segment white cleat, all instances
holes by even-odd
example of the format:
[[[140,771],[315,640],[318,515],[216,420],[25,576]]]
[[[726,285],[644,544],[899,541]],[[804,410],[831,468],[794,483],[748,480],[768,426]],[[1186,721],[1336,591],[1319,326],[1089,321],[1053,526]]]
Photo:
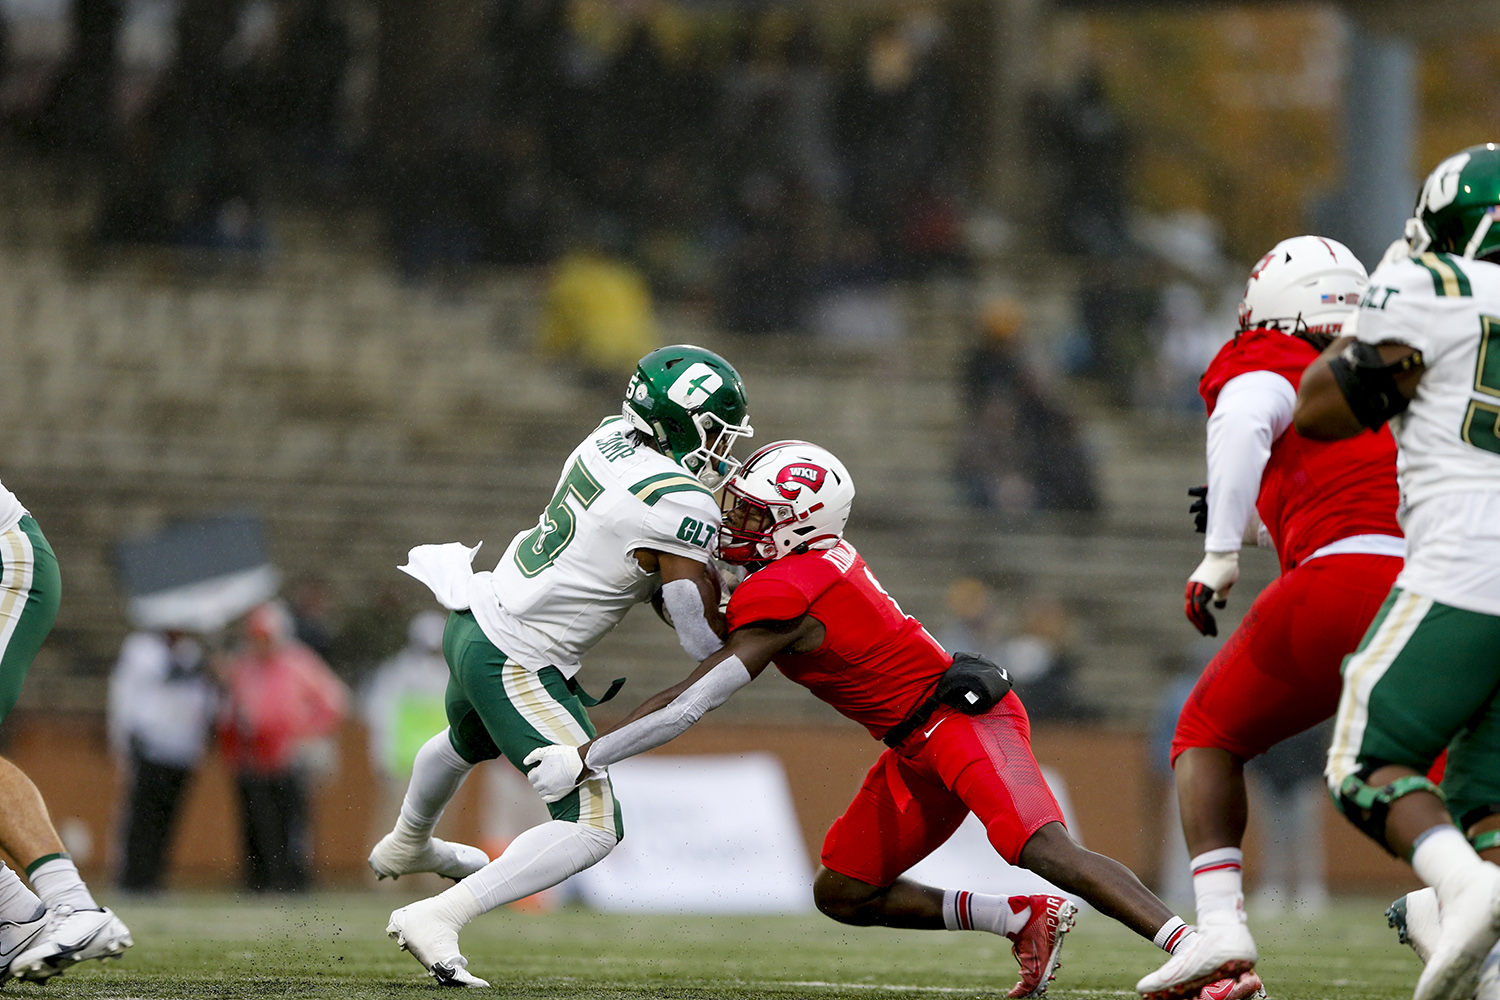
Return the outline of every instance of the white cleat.
[[[1453,899],[1444,901],[1440,935],[1417,983],[1413,1000],[1467,1000],[1475,995],[1479,982],[1482,962],[1500,939],[1500,868],[1489,862],[1482,862],[1482,870]]]
[[[12,976],[32,981],[45,980],[82,961],[119,957],[134,943],[129,930],[109,908],[75,910],[67,906],[60,906],[48,913],[48,922],[44,933],[10,963],[9,972]]]
[[[49,923],[49,916],[46,908],[41,908],[30,921],[0,921],[0,985],[13,977],[10,967],[14,959],[39,942],[44,934]]]
[[[484,988],[491,984],[467,972],[467,959],[460,954],[458,946],[458,927],[437,913],[433,900],[428,898],[398,909],[391,914],[386,932],[398,945],[416,958],[442,986]]]
[[[412,843],[393,832],[383,836],[368,856],[368,864],[381,880],[388,877],[394,879],[406,874],[433,873],[458,881],[486,866],[492,860],[479,848],[429,837],[426,841]]]
[[[1208,914],[1197,928],[1196,936],[1178,949],[1161,968],[1140,980],[1135,988],[1147,1000],[1180,1000],[1197,997],[1203,988],[1225,979],[1236,980],[1253,969],[1258,955],[1253,939],[1240,913],[1230,915]]]
[[[1389,926],[1396,930],[1401,943],[1409,945],[1425,965],[1435,950],[1441,929],[1440,908],[1436,891],[1429,887],[1414,891],[1394,901],[1386,912]]]

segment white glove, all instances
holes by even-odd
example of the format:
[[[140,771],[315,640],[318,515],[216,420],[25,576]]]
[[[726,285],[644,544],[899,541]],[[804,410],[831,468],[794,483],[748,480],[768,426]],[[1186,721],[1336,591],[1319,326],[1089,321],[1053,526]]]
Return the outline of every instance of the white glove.
[[[1217,623],[1208,607],[1211,599],[1215,608],[1225,608],[1229,591],[1239,576],[1238,551],[1219,553],[1207,553],[1202,562],[1189,578],[1185,591],[1185,612],[1189,620],[1200,633],[1207,636],[1217,636]]]
[[[1238,551],[1220,553],[1206,553],[1204,559],[1190,576],[1188,583],[1202,583],[1212,591],[1216,606],[1223,608],[1230,590],[1239,577]]]
[[[527,779],[546,803],[553,803],[567,796],[579,783],[584,770],[584,765],[576,747],[554,744],[541,747],[529,753],[522,763],[537,765],[527,772]]]

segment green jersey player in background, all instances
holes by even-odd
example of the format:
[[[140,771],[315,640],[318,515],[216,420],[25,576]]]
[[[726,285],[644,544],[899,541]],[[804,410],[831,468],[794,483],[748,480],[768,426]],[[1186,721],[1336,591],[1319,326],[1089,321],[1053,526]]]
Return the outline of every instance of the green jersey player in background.
[[[1392,920],[1405,919],[1427,962],[1416,986],[1415,1000],[1500,999],[1495,962],[1484,960],[1500,937],[1500,867],[1488,859],[1500,859],[1500,543],[1500,151],[1491,144],[1464,150],[1437,166],[1423,186],[1405,243],[1394,245],[1373,275],[1354,320],[1303,376],[1294,414],[1297,431],[1324,440],[1350,437],[1391,420],[1397,442],[1402,521],[1407,541],[1406,564],[1359,648],[1344,663],[1342,694],[1325,772],[1337,806],[1355,825],[1409,864],[1432,891],[1392,908]],[[1445,747],[1449,753],[1440,789],[1427,773]]]
[[[719,588],[709,558],[721,519],[714,491],[738,465],[730,453],[737,438],[751,434],[743,383],[734,368],[711,350],[673,345],[642,357],[627,390],[621,415],[606,418],[566,459],[554,496],[535,526],[516,535],[492,572],[472,573],[473,550],[459,543],[417,546],[402,569],[426,584],[451,612],[442,643],[450,674],[447,698],[448,727],[420,749],[395,828],[376,845],[368,861],[380,877],[432,871],[462,881],[445,892],[394,911],[386,931],[445,985],[487,986],[468,971],[458,946],[457,932],[478,914],[545,889],[604,858],[622,836],[621,814],[606,773],[592,774],[570,796],[548,805],[552,819],[523,833],[492,863],[481,850],[431,837],[442,811],[474,764],[503,755],[523,772],[530,752],[552,744],[581,745],[596,734],[584,708],[592,703],[573,680],[583,656],[636,605],[657,596],[685,651],[697,662],[720,648]]]
[[[36,892],[35,896],[13,871],[0,862],[0,984],[13,976],[43,981],[82,960],[120,956],[133,943],[128,929],[111,911],[98,905],[84,883],[51,822],[42,796],[30,778],[9,760],[0,757],[0,848],[22,865]],[[13,710],[32,662],[54,624],[60,605],[61,581],[58,563],[37,522],[13,494],[0,484],[0,722]]]

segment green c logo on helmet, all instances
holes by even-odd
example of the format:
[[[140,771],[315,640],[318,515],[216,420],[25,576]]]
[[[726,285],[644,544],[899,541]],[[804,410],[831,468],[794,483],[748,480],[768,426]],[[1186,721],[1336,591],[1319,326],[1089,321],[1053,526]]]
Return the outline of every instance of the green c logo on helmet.
[[[1441,162],[1428,176],[1419,195],[1414,213],[1422,231],[1415,234],[1413,253],[1420,253],[1430,249],[1471,259],[1484,257],[1500,249],[1500,199],[1500,151],[1494,142],[1465,149]]]
[[[621,412],[634,428],[654,442],[659,450],[695,475],[708,489],[717,488],[740,463],[729,454],[737,438],[754,434],[747,418],[747,404],[743,382],[731,364],[712,351],[691,345],[675,345],[655,350],[641,359],[627,388]]]

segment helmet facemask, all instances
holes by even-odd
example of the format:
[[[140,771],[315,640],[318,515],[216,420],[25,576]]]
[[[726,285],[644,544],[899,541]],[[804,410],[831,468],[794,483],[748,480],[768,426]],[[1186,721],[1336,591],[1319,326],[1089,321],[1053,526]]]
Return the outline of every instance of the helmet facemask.
[[[743,494],[732,482],[724,489],[721,500],[722,523],[718,539],[718,556],[726,562],[741,565],[757,565],[773,561],[777,556],[775,543],[772,534],[778,527],[791,521],[794,515],[790,506],[783,506],[777,511],[759,499]]]
[[[740,467],[741,461],[731,455],[735,443],[739,438],[753,436],[753,428],[747,421],[733,426],[716,413],[705,411],[692,415],[692,422],[698,433],[700,445],[682,456],[672,456],[708,489],[716,491]]]

